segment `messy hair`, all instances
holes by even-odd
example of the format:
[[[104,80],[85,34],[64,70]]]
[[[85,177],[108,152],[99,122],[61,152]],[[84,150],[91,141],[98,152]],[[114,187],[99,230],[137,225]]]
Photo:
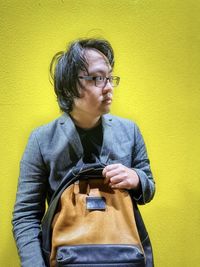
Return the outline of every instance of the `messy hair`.
[[[80,97],[79,91],[77,85],[81,86],[78,76],[80,71],[87,71],[88,66],[87,61],[85,57],[85,50],[90,49],[95,49],[99,51],[105,55],[109,62],[112,68],[114,67],[114,53],[112,48],[110,44],[107,40],[103,39],[98,39],[90,38],[88,39],[80,39],[76,40],[69,44],[66,51],[57,52],[52,59],[50,66],[50,75],[53,80],[54,88],[57,98],[58,103],[61,110],[67,113],[71,112],[73,108],[73,104],[74,98]]]

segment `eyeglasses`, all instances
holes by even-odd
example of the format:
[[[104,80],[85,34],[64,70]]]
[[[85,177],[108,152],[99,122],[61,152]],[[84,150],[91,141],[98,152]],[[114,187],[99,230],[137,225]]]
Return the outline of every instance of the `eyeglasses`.
[[[100,88],[104,88],[106,85],[108,80],[112,87],[116,87],[118,86],[120,81],[120,77],[116,76],[104,77],[106,76],[80,76],[77,78],[82,79],[89,81],[93,81],[95,82],[95,86]]]

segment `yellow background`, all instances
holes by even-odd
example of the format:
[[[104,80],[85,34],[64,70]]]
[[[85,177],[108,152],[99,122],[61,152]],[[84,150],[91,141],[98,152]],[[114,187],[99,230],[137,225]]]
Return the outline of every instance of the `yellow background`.
[[[0,267],[16,267],[20,266],[11,231],[11,215],[14,203],[19,169],[19,162],[29,135],[32,129],[53,119],[60,114],[53,91],[48,79],[48,69],[51,58],[58,51],[64,49],[67,42],[79,37],[102,36],[108,39],[113,45],[116,56],[116,66],[115,73],[121,76],[121,85],[115,92],[115,100],[112,107],[112,113],[135,120],[142,130],[148,149],[154,175],[156,180],[157,194],[151,203],[141,208],[142,213],[152,240],[154,251],[156,267],[198,267],[200,260],[199,246],[200,240],[200,208],[199,153],[200,107],[199,103],[200,97],[199,76],[200,60],[200,2],[195,0],[133,0],[115,1],[86,0],[82,1],[56,0],[8,0],[0,2],[0,30],[1,38],[0,47],[1,51],[0,92],[0,215]]]

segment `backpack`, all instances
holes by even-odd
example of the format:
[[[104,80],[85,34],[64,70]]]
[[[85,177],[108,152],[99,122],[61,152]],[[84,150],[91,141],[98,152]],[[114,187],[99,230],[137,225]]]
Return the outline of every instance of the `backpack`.
[[[42,248],[47,266],[54,267],[114,267],[118,266],[123,267],[153,267],[153,259],[152,250],[149,238],[141,216],[136,204],[131,194],[128,190],[114,190],[110,188],[108,184],[104,184],[104,178],[102,175],[102,171],[105,165],[99,163],[95,163],[72,168],[62,180],[58,188],[55,192],[50,202],[49,207],[42,222]]]

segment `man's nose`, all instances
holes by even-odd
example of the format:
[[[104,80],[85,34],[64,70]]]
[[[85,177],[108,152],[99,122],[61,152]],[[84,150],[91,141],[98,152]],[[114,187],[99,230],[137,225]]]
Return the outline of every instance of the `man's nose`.
[[[104,93],[111,92],[113,91],[113,86],[109,79],[108,78],[104,87],[103,90]]]

